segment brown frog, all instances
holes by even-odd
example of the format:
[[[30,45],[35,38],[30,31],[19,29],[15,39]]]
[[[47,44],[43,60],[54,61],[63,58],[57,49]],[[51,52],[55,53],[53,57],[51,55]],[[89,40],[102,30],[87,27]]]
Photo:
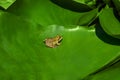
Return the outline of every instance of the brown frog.
[[[62,41],[63,37],[58,35],[56,37],[52,38],[48,38],[44,40],[45,45],[51,48],[56,48],[54,47],[59,46],[61,41]]]

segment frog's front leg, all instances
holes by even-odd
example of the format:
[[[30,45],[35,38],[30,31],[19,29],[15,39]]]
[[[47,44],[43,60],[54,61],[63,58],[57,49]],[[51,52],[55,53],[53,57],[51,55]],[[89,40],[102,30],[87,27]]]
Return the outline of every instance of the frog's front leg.
[[[55,44],[59,46],[60,44],[61,43],[57,43]]]

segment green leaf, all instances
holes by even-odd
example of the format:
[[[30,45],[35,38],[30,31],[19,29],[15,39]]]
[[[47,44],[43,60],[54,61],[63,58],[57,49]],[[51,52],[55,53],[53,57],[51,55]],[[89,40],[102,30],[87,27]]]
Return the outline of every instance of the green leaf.
[[[44,26],[53,25],[51,24],[64,25],[76,25],[78,21],[81,14],[81,13],[74,12],[61,8],[50,1],[48,0],[41,1],[43,0],[36,1],[34,0],[18,0],[6,11],[13,14],[14,14],[30,21],[33,21],[40,24]],[[31,5],[36,4],[33,6]],[[40,4],[41,3],[43,4]]]
[[[113,57],[119,56],[120,48],[119,46],[115,46],[105,43],[99,39],[96,35],[94,31],[94,29],[87,29],[80,27],[75,26],[75,28],[65,28],[64,26],[52,24],[47,27],[33,22],[28,22],[27,20],[23,20],[22,18],[12,15],[14,14],[5,13],[3,12],[0,17],[0,46],[0,51],[1,55],[0,62],[0,70],[1,68],[0,79],[3,80],[7,80],[11,79],[16,80],[29,80],[31,79],[36,80],[34,79],[41,80],[76,80],[84,78],[85,76],[94,71],[95,71],[113,59]],[[55,48],[47,48],[43,42],[44,39],[54,36],[58,34],[63,36],[63,40],[61,43],[61,45]]]
[[[16,80],[76,80],[80,80],[87,76],[89,74],[99,69],[111,61],[115,57],[119,56],[120,48],[119,46],[114,45],[106,43],[97,37],[94,29],[87,29],[82,27],[84,26],[78,26],[76,23],[78,20],[81,14],[67,10],[64,9],[57,6],[48,0],[17,0],[10,8],[5,11],[7,12],[1,12],[0,17],[0,72],[0,80],[11,80],[9,79]],[[46,47],[43,41],[47,38],[53,37],[57,35],[62,35],[63,39],[60,46],[53,48]]]
[[[87,12],[80,16],[82,17],[79,18],[78,25],[84,26],[87,26],[93,22],[97,17],[98,12],[98,8],[92,10],[88,12]]]
[[[13,4],[16,0],[0,0],[0,6],[4,8],[5,9],[6,9]]]
[[[105,80],[114,80],[112,79],[117,80],[119,80],[120,78],[119,74],[120,72],[120,62],[117,62],[117,63],[112,66],[111,66],[103,71],[102,71],[97,74],[91,77],[93,78],[89,79],[87,80],[102,80],[100,79]]]
[[[111,36],[116,38],[120,38],[120,23],[115,16],[112,8],[107,8],[103,9],[103,10],[100,15],[99,18],[101,26],[104,30],[105,32]]]
[[[117,10],[120,12],[120,0],[112,0]]]
[[[73,0],[80,3],[85,4],[92,8],[94,8],[96,4],[96,0]]]

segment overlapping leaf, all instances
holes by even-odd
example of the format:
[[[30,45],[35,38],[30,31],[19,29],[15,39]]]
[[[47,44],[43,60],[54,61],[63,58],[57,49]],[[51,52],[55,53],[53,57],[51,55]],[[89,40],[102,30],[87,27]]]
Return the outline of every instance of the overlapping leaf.
[[[0,7],[2,7],[2,8],[6,9],[16,1],[17,0],[0,0]]]
[[[119,74],[120,72],[120,62],[116,63],[116,64],[111,66],[103,71],[102,71],[95,75],[91,77],[92,78],[88,80],[102,80],[100,79],[105,80],[113,80],[113,79],[115,80],[119,80],[120,78]]]
[[[100,15],[99,17],[100,23],[105,32],[111,36],[116,38],[120,38],[120,23],[118,19],[117,21],[117,18],[115,16],[112,8],[106,8],[108,9],[103,9],[103,10]]]
[[[84,26],[87,26],[91,24],[97,17],[98,13],[98,8],[92,10],[88,12],[87,12],[80,16],[82,17],[79,18],[78,25]]]

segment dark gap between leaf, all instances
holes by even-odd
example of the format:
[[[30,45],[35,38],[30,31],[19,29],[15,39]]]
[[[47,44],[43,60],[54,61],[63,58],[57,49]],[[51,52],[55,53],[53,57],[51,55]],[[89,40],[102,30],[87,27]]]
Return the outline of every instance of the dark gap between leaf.
[[[119,12],[115,9],[113,9],[115,17],[120,21],[120,12]]]
[[[50,1],[59,6],[65,9],[66,9],[77,12],[86,12],[92,10],[90,7],[84,4],[79,3],[72,0],[50,0]]]
[[[90,21],[92,22],[88,24],[89,27],[97,23],[98,21],[98,17],[96,17],[96,19],[95,17],[93,21]]]
[[[0,6],[0,10],[6,11],[5,10],[4,8]]]
[[[103,4],[104,3],[103,0],[96,0],[96,6],[100,5],[98,4]]]

